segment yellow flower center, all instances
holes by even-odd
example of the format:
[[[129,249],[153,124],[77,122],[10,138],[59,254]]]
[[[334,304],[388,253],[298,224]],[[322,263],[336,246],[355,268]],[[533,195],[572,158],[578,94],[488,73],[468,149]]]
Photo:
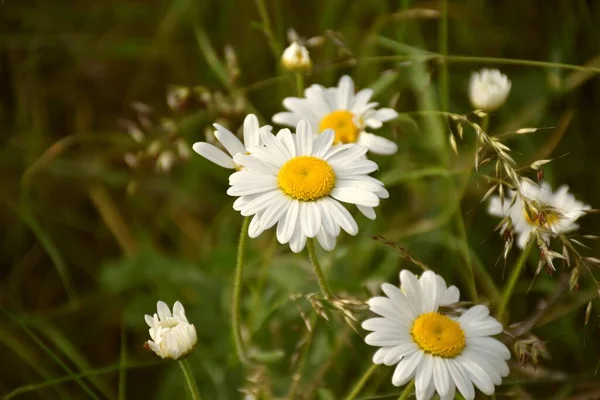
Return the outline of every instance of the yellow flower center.
[[[335,133],[334,143],[337,144],[355,143],[358,139],[360,129],[354,124],[354,116],[350,111],[344,110],[338,110],[326,115],[321,121],[319,127],[320,132],[321,132],[327,129],[333,129]]]
[[[430,312],[420,315],[415,321],[411,330],[411,334],[414,340],[423,351],[432,355],[445,358],[453,358],[460,355],[466,344],[465,334],[459,323],[444,315],[434,312]]]
[[[285,194],[297,200],[304,201],[313,201],[326,196],[333,190],[336,180],[336,176],[331,166],[325,160],[311,156],[300,156],[287,161],[281,168],[278,175],[278,184]]]
[[[544,209],[543,206],[540,210],[536,210],[532,208],[530,208],[528,213],[524,208],[523,212],[525,219],[528,224],[543,228],[547,228],[559,221],[561,217],[560,213],[551,209]]]

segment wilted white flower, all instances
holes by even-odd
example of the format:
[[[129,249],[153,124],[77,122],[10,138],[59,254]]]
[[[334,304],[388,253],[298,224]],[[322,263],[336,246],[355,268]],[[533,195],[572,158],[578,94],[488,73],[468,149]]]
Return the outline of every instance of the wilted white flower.
[[[487,210],[492,216],[503,217],[510,215],[517,237],[517,245],[521,248],[525,247],[533,230],[539,230],[544,238],[548,243],[550,236],[561,233],[566,233],[576,230],[579,226],[574,222],[586,213],[592,207],[575,199],[573,195],[568,192],[568,186],[562,185],[554,194],[548,182],[542,182],[539,186],[527,180],[523,180],[520,187],[522,195],[530,201],[532,207],[528,211],[525,204],[518,195],[515,203],[511,206],[515,193],[508,193],[502,205],[499,196],[491,196]]]
[[[234,161],[245,168],[229,176],[230,186],[227,194],[240,197],[234,202],[234,208],[246,216],[254,215],[249,227],[249,237],[256,237],[277,223],[277,239],[281,244],[289,243],[292,252],[300,252],[305,246],[307,238],[316,238],[324,249],[332,250],[341,229],[354,236],[359,231],[356,221],[340,202],[356,204],[361,212],[370,219],[375,219],[374,207],[379,205],[380,198],[387,198],[389,194],[381,182],[367,175],[378,168],[376,163],[365,158],[367,147],[354,144],[333,147],[334,133],[329,128],[315,139],[310,124],[304,119],[297,124],[295,136],[289,129],[283,129],[275,136],[269,132],[262,132],[264,147],[250,147],[248,155],[239,153],[234,156]]]
[[[312,62],[308,51],[306,47],[298,44],[297,42],[292,42],[284,51],[281,60],[283,67],[290,71],[295,72],[309,71],[312,67]]]
[[[393,386],[402,386],[415,379],[416,396],[418,400],[430,400],[436,391],[442,400],[453,400],[457,389],[466,400],[475,399],[475,386],[485,394],[492,395],[495,391],[495,385],[500,385],[503,377],[509,375],[509,368],[505,360],[510,359],[511,354],[506,346],[490,336],[502,332],[503,326],[489,314],[488,308],[478,304],[457,317],[439,311],[439,306],[449,306],[459,301],[459,291],[454,285],[448,288],[443,278],[428,270],[418,279],[410,271],[404,270],[400,274],[401,288],[385,283],[381,286],[387,297],[375,297],[369,300],[370,310],[381,316],[363,321],[362,328],[373,332],[365,337],[366,344],[382,347],[373,355],[373,363],[391,366],[397,364],[392,379]]]
[[[176,301],[174,305],[172,315],[168,306],[160,300],[157,304],[157,312],[153,316],[145,315],[145,320],[150,328],[149,333],[152,340],[146,341],[146,346],[163,359],[170,359],[177,360],[190,353],[193,349],[197,341],[196,331],[194,325],[190,324],[186,318],[184,308],[180,302]]]
[[[314,84],[305,90],[305,98],[288,97],[284,99],[283,104],[289,111],[278,113],[273,116],[273,121],[280,124],[294,127],[302,119],[306,119],[311,123],[314,134],[318,134],[327,129],[332,129],[335,133],[334,144],[356,143],[367,146],[372,153],[388,155],[393,154],[397,151],[396,143],[388,139],[366,132],[367,128],[379,129],[383,123],[397,117],[398,113],[390,108],[383,108],[376,110],[378,102],[369,102],[373,93],[373,89],[367,88],[355,93],[353,80],[348,76],[343,76],[340,80],[337,87],[327,88]]]
[[[212,125],[217,129],[214,134],[216,138],[223,146],[229,154],[227,154],[220,149],[211,144],[204,142],[200,142],[194,143],[192,147],[195,152],[212,162],[222,167],[230,169],[235,169],[240,167],[233,161],[233,156],[239,153],[243,154],[247,153],[249,147],[261,145],[260,132],[263,131],[270,132],[272,127],[268,125],[260,127],[257,117],[250,113],[244,120],[243,133],[243,143],[231,132],[222,126],[216,123]]]
[[[483,69],[472,74],[470,80],[469,94],[471,103],[477,109],[488,111],[494,111],[504,104],[508,96],[511,89],[511,81],[497,69]]]

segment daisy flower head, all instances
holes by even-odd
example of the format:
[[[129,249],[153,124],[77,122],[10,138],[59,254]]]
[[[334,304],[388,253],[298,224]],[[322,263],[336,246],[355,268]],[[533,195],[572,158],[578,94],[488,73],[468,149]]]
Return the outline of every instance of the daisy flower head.
[[[192,147],[194,151],[208,160],[222,167],[230,169],[240,169],[233,160],[233,156],[239,153],[247,153],[247,149],[252,146],[258,146],[261,144],[260,137],[260,131],[271,131],[272,127],[268,125],[260,127],[257,117],[250,113],[244,120],[243,129],[243,142],[238,139],[237,136],[219,124],[212,124],[217,129],[214,133],[216,139],[220,142],[227,152],[227,153],[213,145],[205,142],[195,142]]]
[[[498,196],[491,196],[488,206],[489,215],[500,217],[510,216],[517,236],[517,244],[519,248],[523,249],[529,241],[531,233],[535,230],[539,231],[547,243],[552,236],[559,234],[571,232],[579,228],[575,221],[585,214],[592,207],[577,200],[568,190],[568,186],[562,185],[554,192],[546,181],[538,185],[529,180],[522,180],[520,187],[521,195],[530,201],[529,211],[521,197],[512,192],[508,193],[502,204]]]
[[[409,271],[403,270],[400,274],[401,288],[385,283],[381,285],[386,297],[375,297],[369,300],[370,310],[381,316],[363,321],[362,328],[372,332],[365,337],[366,344],[380,347],[372,358],[375,364],[396,365],[392,380],[394,386],[403,386],[414,378],[417,400],[429,400],[437,392],[442,400],[453,399],[457,388],[465,399],[472,400],[475,396],[475,387],[490,396],[510,371],[506,362],[510,357],[510,352],[506,346],[490,336],[502,332],[503,326],[489,314],[488,308],[481,305],[474,306],[458,317],[440,312],[440,306],[449,306],[459,301],[459,290],[454,286],[447,287],[443,278],[430,271],[424,272],[419,279]]]
[[[364,157],[368,147],[354,144],[349,144],[333,147],[334,132],[328,129],[315,138],[310,124],[305,119],[297,123],[295,135],[288,129],[281,129],[276,136],[269,132],[262,131],[263,147],[251,147],[248,154],[237,153],[233,160],[244,168],[231,175],[228,195],[240,197],[234,202],[234,209],[240,211],[243,216],[253,216],[249,226],[249,236],[253,238],[277,224],[276,236],[281,245],[288,243],[292,251],[299,252],[305,247],[307,238],[316,238],[325,250],[333,249],[341,229],[354,236],[358,231],[357,223],[341,202],[355,204],[364,215],[371,219],[375,218],[374,207],[379,205],[380,198],[387,198],[389,194],[380,181],[368,175],[379,168],[376,163]]]
[[[372,89],[366,88],[355,93],[353,80],[348,76],[344,76],[340,79],[337,87],[328,88],[315,84],[306,89],[304,98],[289,97],[284,99],[283,104],[288,111],[275,114],[272,120],[279,124],[294,127],[302,119],[307,119],[310,123],[315,134],[320,133],[327,129],[331,129],[335,132],[334,144],[341,144],[356,143],[368,147],[369,151],[376,154],[389,155],[396,153],[397,149],[396,143],[383,137],[368,133],[367,129],[378,129],[386,122],[397,117],[398,113],[390,108],[375,109],[379,103],[369,101],[373,93]]]
[[[511,82],[506,75],[502,74],[498,69],[482,69],[480,72],[474,72],[471,76],[469,86],[469,95],[471,103],[476,109],[487,111],[494,111],[504,104],[511,90]]]
[[[169,359],[178,360],[191,352],[195,346],[197,341],[196,331],[194,325],[190,324],[186,318],[184,308],[179,301],[175,302],[172,313],[168,306],[160,300],[157,304],[157,312],[153,316],[145,315],[145,321],[150,328],[149,333],[152,340],[146,341],[146,347],[154,352],[163,359]]]

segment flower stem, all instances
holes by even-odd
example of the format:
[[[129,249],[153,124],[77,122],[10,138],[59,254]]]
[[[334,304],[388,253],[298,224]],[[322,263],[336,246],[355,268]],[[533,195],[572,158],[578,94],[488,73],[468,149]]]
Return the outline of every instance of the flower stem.
[[[379,366],[378,364],[373,364],[370,368],[366,370],[357,382],[353,387],[345,399],[348,400],[352,400],[356,398],[368,380],[375,371]]]
[[[535,241],[533,238],[530,238],[525,249],[521,253],[514,266],[513,267],[511,274],[502,294],[501,301],[497,309],[496,318],[501,321],[505,313],[508,302],[516,284],[520,276],[522,270]]]
[[[407,400],[413,391],[415,384],[415,380],[413,379],[405,388],[398,400]]]
[[[263,26],[262,27],[264,32],[267,37],[269,46],[270,47],[275,59],[278,60],[281,55],[282,51],[279,44],[276,39],[271,23],[265,2],[265,0],[255,0]]]
[[[182,359],[178,361],[178,362],[182,370],[193,400],[201,400],[198,387],[196,382],[193,376],[191,369],[187,360],[186,359]]]
[[[240,233],[237,254],[237,258],[233,290],[232,313],[232,327],[234,340],[237,354],[241,363],[246,363],[246,357],[243,343],[241,335],[240,322],[241,296],[243,272],[243,262],[245,246],[250,220],[250,217],[245,217],[243,221],[242,228]]]
[[[304,77],[301,72],[294,73],[295,77],[296,85],[297,96],[301,98],[303,97],[304,87]]]
[[[314,238],[308,238],[307,243],[307,247],[309,258],[314,268],[318,281],[320,287],[323,294],[326,299],[333,297],[333,295],[326,281],[315,251]]]

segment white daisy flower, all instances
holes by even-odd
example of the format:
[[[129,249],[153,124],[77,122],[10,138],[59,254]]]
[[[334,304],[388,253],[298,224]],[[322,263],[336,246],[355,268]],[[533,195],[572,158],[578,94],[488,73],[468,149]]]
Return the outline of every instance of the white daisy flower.
[[[283,129],[275,136],[269,132],[262,132],[263,147],[249,147],[250,154],[236,154],[234,161],[245,168],[231,175],[228,195],[242,196],[235,201],[234,208],[246,216],[254,215],[249,227],[249,236],[254,238],[277,223],[277,239],[282,244],[288,243],[293,252],[299,252],[304,248],[307,238],[316,237],[323,248],[327,250],[333,249],[341,229],[352,235],[358,232],[358,225],[348,211],[339,202],[356,204],[361,212],[370,219],[375,219],[374,207],[378,206],[380,198],[387,198],[389,194],[380,181],[367,175],[378,168],[376,163],[365,158],[367,147],[353,144],[349,144],[333,147],[334,135],[333,130],[327,130],[314,139],[310,123],[302,119],[297,126],[295,135],[288,129]]]
[[[381,286],[387,297],[375,297],[369,300],[370,310],[381,316],[363,321],[362,328],[373,332],[365,337],[366,344],[382,347],[373,355],[373,363],[391,366],[397,364],[392,379],[393,386],[403,386],[414,378],[417,400],[428,400],[437,392],[442,400],[454,399],[456,387],[465,399],[472,400],[475,396],[474,385],[485,394],[493,395],[495,388],[510,371],[505,360],[510,359],[511,354],[506,346],[490,336],[502,332],[503,326],[489,314],[488,308],[481,305],[474,306],[459,317],[448,316],[439,311],[439,307],[453,304],[459,301],[459,291],[455,286],[447,287],[443,278],[430,271],[424,272],[419,280],[410,271],[404,270],[400,273],[401,288],[385,283]]]
[[[510,215],[517,238],[517,244],[520,249],[525,247],[533,230],[539,230],[543,238],[548,242],[551,236],[562,233],[566,233],[579,229],[575,221],[586,213],[592,207],[575,199],[573,195],[568,192],[568,186],[564,185],[558,188],[554,193],[547,182],[542,182],[540,186],[528,180],[523,180],[520,189],[523,196],[530,200],[532,207],[528,213],[523,202],[518,195],[512,208],[511,206],[512,200],[516,194],[512,192],[508,193],[502,205],[498,196],[491,196],[487,210],[492,216],[503,217]]]
[[[278,113],[273,116],[273,122],[293,127],[302,119],[308,119],[315,133],[320,133],[327,129],[333,129],[335,133],[335,144],[357,143],[368,147],[371,152],[378,154],[388,155],[396,153],[397,149],[396,143],[388,139],[366,132],[368,128],[377,129],[381,127],[382,123],[396,118],[398,114],[395,110],[388,108],[375,109],[379,103],[369,101],[373,93],[373,89],[365,88],[355,94],[353,80],[348,76],[343,76],[340,80],[337,87],[328,88],[315,84],[305,90],[305,98],[288,97],[284,99],[283,104],[289,111]]]
[[[145,320],[150,328],[149,333],[152,340],[146,341],[146,346],[163,359],[169,359],[178,360],[191,352],[196,344],[197,338],[195,327],[189,323],[186,317],[184,308],[179,301],[175,302],[173,309],[173,315],[167,305],[160,300],[157,304],[157,312],[153,316],[145,315]]]
[[[470,100],[474,108],[486,111],[494,111],[504,104],[508,96],[511,89],[511,81],[497,69],[482,69],[481,71],[473,73],[470,78],[469,91]]]
[[[295,40],[284,51],[281,60],[283,67],[290,71],[294,72],[309,71],[312,67],[312,62],[308,51],[306,47],[298,44]]]
[[[260,127],[257,117],[251,113],[244,119],[243,132],[243,143],[237,137],[237,136],[222,126],[216,123],[212,125],[217,129],[214,133],[215,137],[223,146],[227,150],[228,154],[211,144],[204,142],[195,142],[192,147],[195,152],[212,162],[222,167],[230,169],[236,169],[240,167],[233,162],[233,156],[239,153],[247,153],[247,149],[252,146],[260,146],[260,132],[264,130],[270,132],[272,127],[268,125]]]

